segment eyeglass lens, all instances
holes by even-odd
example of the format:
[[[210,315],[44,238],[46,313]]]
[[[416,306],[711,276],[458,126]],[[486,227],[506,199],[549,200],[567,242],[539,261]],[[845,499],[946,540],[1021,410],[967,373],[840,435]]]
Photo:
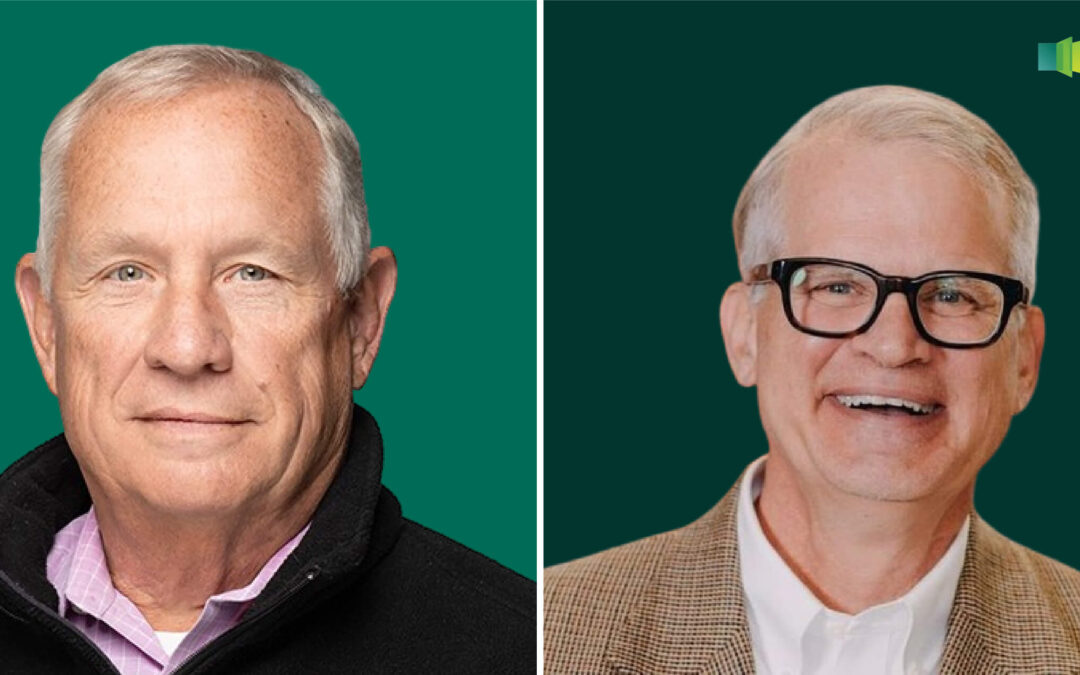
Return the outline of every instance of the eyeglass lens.
[[[847,333],[861,329],[873,314],[877,301],[878,287],[873,277],[859,270],[836,265],[816,263],[803,266],[794,271],[790,277],[789,292],[792,312],[797,323],[807,329],[830,333]],[[918,317],[927,332],[936,339],[956,344],[977,343],[989,338],[998,328],[1004,304],[1002,289],[991,281],[965,276],[948,276],[929,279],[921,284],[916,293]]]

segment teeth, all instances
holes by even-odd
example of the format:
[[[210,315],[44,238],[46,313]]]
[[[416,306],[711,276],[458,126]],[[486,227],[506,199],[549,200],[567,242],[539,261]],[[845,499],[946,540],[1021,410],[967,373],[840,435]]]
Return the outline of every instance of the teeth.
[[[848,408],[855,408],[866,406],[881,406],[902,407],[919,414],[927,414],[933,411],[937,406],[924,404],[899,398],[870,395],[836,395],[837,400]]]

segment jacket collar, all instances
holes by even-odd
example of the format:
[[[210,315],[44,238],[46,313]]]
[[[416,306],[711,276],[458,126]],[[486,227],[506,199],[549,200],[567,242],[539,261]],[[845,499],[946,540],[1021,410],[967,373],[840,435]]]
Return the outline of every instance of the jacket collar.
[[[972,525],[964,564],[951,612],[941,673],[1001,673],[1032,672],[1033,664],[1041,664],[1040,672],[1080,673],[1080,646],[1075,642],[1076,627],[1064,625],[1063,618],[1070,612],[1055,588],[1044,588],[1039,580],[1050,577],[1050,571],[1035,569],[1033,557],[1037,555],[1008,540],[972,512]]]
[[[615,632],[606,654],[607,662],[619,673],[679,672],[683,673],[754,672],[754,662],[740,576],[736,538],[736,508],[739,482],[724,498],[700,519],[673,534],[674,539],[657,563],[652,579],[635,600],[626,620]]]
[[[276,605],[291,594],[294,588],[318,578],[315,588],[324,588],[364,573],[382,559],[396,543],[403,523],[400,506],[395,497],[381,485],[383,450],[381,435],[374,419],[365,409],[354,405],[350,434],[341,468],[316,510],[311,522],[311,528],[292,555],[283,564],[251,607],[245,619]]]
[[[8,581],[48,607],[57,608],[58,596],[46,576],[46,561],[55,533],[69,522],[89,509],[91,501],[78,466],[62,434],[51,439],[18,460],[0,475],[0,548],[0,572]]]

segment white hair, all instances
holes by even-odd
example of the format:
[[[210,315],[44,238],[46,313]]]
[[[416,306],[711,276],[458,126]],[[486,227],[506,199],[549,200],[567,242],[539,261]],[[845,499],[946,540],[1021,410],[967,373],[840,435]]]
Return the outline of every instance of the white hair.
[[[370,238],[358,142],[335,106],[323,96],[318,85],[304,73],[261,53],[207,45],[173,45],[153,47],[133,54],[104,69],[88,88],[61,110],[51,124],[44,139],[41,158],[40,216],[35,265],[47,297],[51,291],[53,252],[57,228],[65,216],[69,182],[66,173],[68,154],[80,127],[95,109],[107,103],[134,103],[171,100],[204,86],[249,82],[267,83],[283,90],[313,125],[323,149],[319,196],[331,251],[335,262],[337,287],[344,293],[355,287],[364,274]]]
[[[796,148],[818,133],[827,130],[874,142],[908,140],[924,143],[936,153],[955,163],[981,186],[988,199],[1003,197],[1006,203],[1010,243],[1009,260],[1010,270],[1034,293],[1039,219],[1036,189],[1014,154],[997,133],[983,120],[950,99],[924,91],[900,86],[874,86],[851,90],[829,98],[807,113],[781,137],[756,167],[739,196],[733,218],[733,227],[741,274],[745,280],[754,266],[768,262],[780,254],[784,236],[784,220],[782,190],[785,171]]]

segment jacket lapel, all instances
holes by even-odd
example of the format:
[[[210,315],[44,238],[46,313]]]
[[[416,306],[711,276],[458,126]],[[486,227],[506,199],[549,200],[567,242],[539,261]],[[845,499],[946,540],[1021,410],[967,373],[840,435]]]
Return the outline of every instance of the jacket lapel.
[[[1070,613],[1064,607],[1054,608],[1061,601],[1052,589],[1047,573],[1034,565],[1033,554],[1003,537],[973,513],[971,531],[964,562],[950,618],[941,672],[951,674],[975,675],[1005,673],[1080,673],[1080,658],[1077,654],[1075,626],[1069,631],[1060,618]]]
[[[652,578],[629,612],[626,621],[616,630],[607,649],[606,660],[612,671],[618,673],[753,673],[754,662],[739,570],[736,530],[737,483],[721,501],[697,521],[673,533],[671,541],[659,559]]]

